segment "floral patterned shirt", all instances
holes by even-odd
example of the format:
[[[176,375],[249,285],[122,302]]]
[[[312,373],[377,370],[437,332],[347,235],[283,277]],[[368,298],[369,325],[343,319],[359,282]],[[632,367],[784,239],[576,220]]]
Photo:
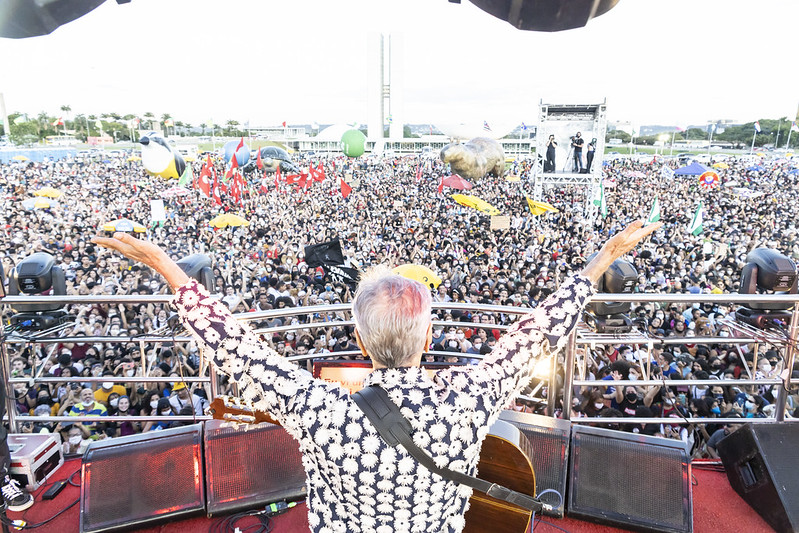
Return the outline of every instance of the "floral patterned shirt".
[[[224,304],[211,296],[193,280],[177,290],[175,301],[182,319],[213,355],[213,363],[236,383],[241,397],[274,417],[298,441],[307,478],[309,523],[312,530],[319,533],[398,532],[460,532],[464,526],[464,517],[472,490],[428,472],[401,448],[388,447],[343,387],[313,378],[310,373],[289,362],[261,342],[249,326],[234,319]],[[563,347],[593,289],[587,277],[575,276],[566,281],[557,292],[510,327],[480,364],[439,370],[432,379],[419,367],[374,370],[363,384],[380,384],[412,424],[414,441],[440,465],[475,476],[482,442],[500,412],[530,380],[537,359]]]

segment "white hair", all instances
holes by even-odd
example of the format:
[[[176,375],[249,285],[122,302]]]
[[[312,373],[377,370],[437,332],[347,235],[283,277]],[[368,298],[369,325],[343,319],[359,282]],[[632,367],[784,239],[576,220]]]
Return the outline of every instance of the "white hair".
[[[430,324],[431,310],[431,297],[429,289],[419,282],[394,274],[385,265],[379,265],[369,269],[362,277],[354,298],[352,310],[358,334],[367,353],[376,364],[389,368],[394,368],[409,365],[415,355],[427,348],[427,330]]]

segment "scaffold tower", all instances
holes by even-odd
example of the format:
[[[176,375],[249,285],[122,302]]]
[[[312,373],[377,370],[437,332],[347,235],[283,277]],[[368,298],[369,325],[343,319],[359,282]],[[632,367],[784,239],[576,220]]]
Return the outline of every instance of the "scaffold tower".
[[[584,214],[587,219],[593,220],[598,209],[592,200],[598,197],[601,183],[607,125],[606,112],[606,103],[584,105],[574,104],[545,104],[541,101],[540,105],[539,118],[536,140],[536,163],[533,168],[533,199],[542,202],[545,189],[559,187],[574,186],[586,188]],[[580,172],[575,170],[571,139],[579,130],[584,140],[582,159],[585,166],[589,142],[595,139],[595,153],[590,172]],[[547,151],[547,140],[553,134],[558,145],[556,150],[555,165],[553,169],[544,169]]]

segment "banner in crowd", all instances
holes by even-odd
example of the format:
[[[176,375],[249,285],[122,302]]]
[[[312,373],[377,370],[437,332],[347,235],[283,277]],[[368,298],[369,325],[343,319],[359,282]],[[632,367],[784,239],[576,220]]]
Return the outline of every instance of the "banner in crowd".
[[[310,267],[328,266],[335,265],[344,265],[344,258],[339,238],[334,240],[314,245],[309,245],[304,248],[305,260],[306,264]]]
[[[359,279],[359,273],[356,269],[337,265],[331,265],[324,268],[334,281],[347,284],[354,288],[357,284]]]
[[[510,216],[504,216],[496,215],[490,217],[490,229],[493,230],[510,229]]]

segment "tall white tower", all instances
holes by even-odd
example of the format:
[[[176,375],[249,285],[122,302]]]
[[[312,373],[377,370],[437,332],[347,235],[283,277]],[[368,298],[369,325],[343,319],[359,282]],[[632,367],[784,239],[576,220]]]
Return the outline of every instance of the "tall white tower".
[[[367,116],[368,138],[373,139],[384,138],[384,126],[389,123],[389,137],[393,139],[403,138],[404,120],[403,89],[404,67],[403,40],[401,36],[372,33],[368,35],[367,50]]]

